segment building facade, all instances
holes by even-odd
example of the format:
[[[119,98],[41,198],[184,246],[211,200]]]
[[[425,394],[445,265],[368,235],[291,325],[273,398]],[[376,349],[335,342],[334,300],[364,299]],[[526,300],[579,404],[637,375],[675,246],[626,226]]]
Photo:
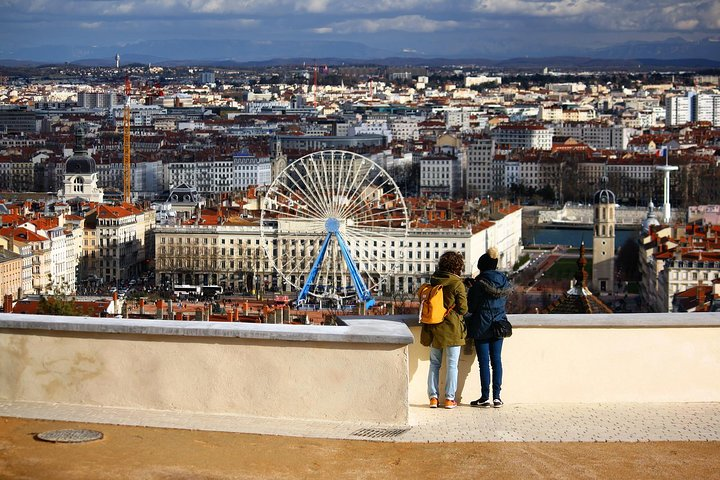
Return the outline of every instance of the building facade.
[[[156,284],[169,289],[176,284],[207,285],[219,285],[236,292],[267,291],[289,291],[290,287],[274,269],[265,251],[271,249],[276,257],[282,259],[285,272],[291,282],[302,284],[305,280],[304,272],[308,272],[318,253],[322,239],[316,235],[288,234],[285,226],[263,226],[263,236],[257,221],[248,225],[191,225],[158,227],[155,231]],[[456,250],[465,254],[465,275],[473,275],[478,273],[475,267],[477,260],[490,246],[496,246],[500,252],[499,269],[510,270],[521,255],[521,207],[513,206],[498,212],[498,219],[477,225],[454,228],[442,228],[430,225],[410,228],[407,235],[375,246],[351,245],[352,254],[364,279],[378,283],[380,292],[390,296],[393,292],[414,293],[421,283],[428,281],[436,268],[439,257],[447,250]],[[372,255],[365,254],[365,249],[373,249]]]

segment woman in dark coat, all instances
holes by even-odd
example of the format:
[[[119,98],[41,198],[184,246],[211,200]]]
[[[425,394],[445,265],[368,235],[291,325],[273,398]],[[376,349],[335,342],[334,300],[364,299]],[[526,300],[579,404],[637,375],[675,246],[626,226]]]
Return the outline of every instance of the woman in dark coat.
[[[468,293],[468,308],[470,314],[468,322],[468,337],[474,340],[480,372],[481,388],[481,397],[471,402],[471,406],[493,406],[499,409],[503,404],[500,395],[503,375],[501,356],[503,338],[496,338],[493,333],[492,322],[498,320],[506,318],[506,311],[505,307],[508,296],[513,289],[505,274],[497,270],[498,258],[498,252],[496,248],[492,247],[478,259],[478,266],[480,273],[475,279]],[[491,366],[492,368],[492,403],[490,399]]]

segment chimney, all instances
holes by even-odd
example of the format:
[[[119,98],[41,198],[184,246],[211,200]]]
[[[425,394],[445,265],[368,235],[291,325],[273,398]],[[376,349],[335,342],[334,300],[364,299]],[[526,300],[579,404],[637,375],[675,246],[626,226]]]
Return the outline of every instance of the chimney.
[[[3,312],[6,313],[12,313],[13,307],[13,299],[12,295],[8,294],[5,294],[3,298]]]

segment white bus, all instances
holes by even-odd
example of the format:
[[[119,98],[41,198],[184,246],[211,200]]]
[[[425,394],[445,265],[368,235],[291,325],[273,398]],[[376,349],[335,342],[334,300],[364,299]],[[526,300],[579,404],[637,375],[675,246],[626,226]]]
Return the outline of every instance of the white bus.
[[[201,287],[192,285],[174,285],[173,290],[175,296],[179,298],[196,297],[201,294]]]

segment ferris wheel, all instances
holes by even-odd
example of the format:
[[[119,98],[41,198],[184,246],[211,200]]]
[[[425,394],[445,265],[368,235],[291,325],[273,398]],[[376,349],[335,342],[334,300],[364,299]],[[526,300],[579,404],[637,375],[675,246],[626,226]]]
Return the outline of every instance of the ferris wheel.
[[[395,272],[399,272],[402,264],[402,243],[407,234],[409,222],[405,201],[396,183],[384,169],[366,157],[346,151],[330,150],[309,154],[288,165],[271,184],[262,203],[261,222],[262,245],[269,261],[287,287],[298,291],[298,305],[306,302],[310,297],[339,299],[355,296],[369,307],[374,304],[373,293],[381,290],[386,279]]]

